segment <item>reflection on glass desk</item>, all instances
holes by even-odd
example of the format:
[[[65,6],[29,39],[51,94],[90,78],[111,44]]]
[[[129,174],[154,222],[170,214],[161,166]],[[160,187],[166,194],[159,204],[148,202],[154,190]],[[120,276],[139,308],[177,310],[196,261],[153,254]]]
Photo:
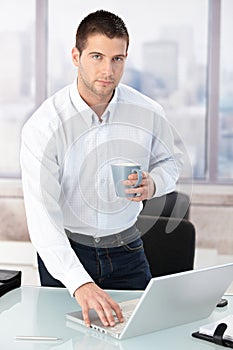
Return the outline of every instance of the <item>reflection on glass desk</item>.
[[[0,343],[1,349],[8,350],[36,350],[40,349],[73,350],[140,350],[145,349],[150,350],[154,349],[205,350],[218,348],[216,345],[196,339],[191,336],[192,332],[197,331],[200,325],[218,320],[230,314],[233,314],[233,295],[225,295],[228,300],[228,306],[221,308],[216,308],[209,318],[181,326],[125,340],[119,341],[97,332],[91,330],[77,324],[66,319],[65,314],[80,309],[75,299],[70,297],[70,295],[66,289],[58,288],[32,287],[25,286],[12,291],[0,298]],[[140,297],[141,292],[135,291],[109,291],[110,295],[118,302]],[[54,341],[44,341],[16,340],[15,336],[47,336],[60,338],[60,340]]]

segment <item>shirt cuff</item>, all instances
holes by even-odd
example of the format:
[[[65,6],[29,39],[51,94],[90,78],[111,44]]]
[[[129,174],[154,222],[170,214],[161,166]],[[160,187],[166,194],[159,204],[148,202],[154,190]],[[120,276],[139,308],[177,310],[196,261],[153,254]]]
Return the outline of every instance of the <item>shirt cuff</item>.
[[[161,196],[171,192],[175,190],[176,186],[176,185],[172,183],[166,184],[161,175],[157,173],[150,173],[150,175],[152,178],[154,182],[155,186],[155,191],[153,196],[152,197],[152,198],[161,197]]]
[[[80,266],[68,272],[62,282],[67,288],[72,297],[74,296],[74,292],[81,286],[87,283],[94,282],[92,278],[90,276],[82,266]]]

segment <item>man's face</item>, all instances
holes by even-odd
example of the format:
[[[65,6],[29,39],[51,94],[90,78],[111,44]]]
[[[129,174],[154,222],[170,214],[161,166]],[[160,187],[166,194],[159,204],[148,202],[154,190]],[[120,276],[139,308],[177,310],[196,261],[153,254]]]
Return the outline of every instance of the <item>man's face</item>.
[[[88,103],[91,98],[91,101],[106,102],[110,99],[115,88],[119,83],[123,73],[127,54],[126,50],[127,44],[125,39],[121,38],[117,38],[109,39],[106,35],[96,34],[88,37],[87,44],[80,57],[79,51],[75,48],[72,51],[72,56],[74,64],[78,67],[78,89],[80,94]]]

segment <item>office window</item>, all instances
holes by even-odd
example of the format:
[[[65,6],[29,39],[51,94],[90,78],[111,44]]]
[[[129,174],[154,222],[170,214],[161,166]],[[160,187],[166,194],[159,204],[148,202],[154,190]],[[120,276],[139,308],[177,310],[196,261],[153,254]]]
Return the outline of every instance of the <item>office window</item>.
[[[231,17],[233,0],[163,0],[138,2],[105,0],[87,0],[83,2],[75,0],[20,0],[2,0],[0,6],[0,42],[1,46],[0,89],[0,140],[1,144],[0,159],[0,176],[20,177],[19,157],[20,135],[22,125],[43,100],[67,84],[71,83],[77,74],[71,60],[71,50],[75,43],[76,28],[81,19],[90,12],[102,8],[115,12],[124,19],[129,30],[130,38],[129,55],[123,81],[156,100],[162,104],[169,119],[176,129],[186,147],[193,171],[192,176],[196,182],[232,183],[233,179],[233,135],[233,96],[232,88],[233,64],[233,51],[231,43],[232,24]],[[217,31],[221,39],[220,48],[208,55],[208,50],[216,39],[209,23],[211,8],[221,15],[221,25]],[[207,103],[216,95],[216,101],[219,101],[219,113],[215,111],[215,119],[211,113]],[[210,57],[216,57],[220,53],[220,73],[216,64],[210,73]],[[188,163],[181,176],[187,180],[190,176],[190,168]],[[215,75],[217,90],[211,93],[211,75]],[[37,21],[37,31],[34,30]],[[217,137],[215,132],[217,127]]]
[[[233,0],[223,0],[222,4],[221,23],[221,33],[220,68],[220,88],[219,111],[219,144],[218,173],[219,179],[233,179],[233,47],[232,42],[233,24],[232,20],[233,8]]]
[[[34,34],[35,12],[35,2],[31,0],[2,0],[0,6],[0,42],[1,54],[0,77],[0,172],[1,176],[19,176],[20,172],[19,159],[20,135],[22,126],[25,121],[34,107]]]
[[[205,164],[206,86],[208,11],[208,0],[177,0],[173,2],[169,0],[134,2],[133,7],[124,1],[105,0],[101,2],[101,7],[120,15],[125,21],[129,31],[130,39],[129,54],[125,73],[122,82],[129,84],[162,104],[169,120],[176,128],[186,146],[189,157],[193,167],[193,174],[196,179],[205,179]],[[75,36],[77,25],[83,17],[90,12],[100,8],[99,1],[87,0],[80,5],[77,1],[67,0],[65,4],[61,1],[49,1],[49,95],[74,79],[76,72],[71,61],[71,49],[75,43]],[[183,177],[190,177],[190,164],[186,164],[188,168],[184,168]]]

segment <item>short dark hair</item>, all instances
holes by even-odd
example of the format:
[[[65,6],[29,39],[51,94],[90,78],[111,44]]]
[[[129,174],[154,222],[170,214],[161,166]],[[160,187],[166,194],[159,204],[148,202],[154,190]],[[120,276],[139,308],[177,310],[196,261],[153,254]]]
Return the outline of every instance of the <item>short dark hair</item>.
[[[79,25],[76,34],[76,47],[81,54],[86,45],[88,37],[93,34],[102,34],[106,36],[111,39],[116,37],[119,38],[125,38],[127,45],[127,51],[129,43],[129,37],[127,29],[122,19],[116,15],[110,12],[103,10],[98,10],[98,11],[91,13],[84,18]]]

